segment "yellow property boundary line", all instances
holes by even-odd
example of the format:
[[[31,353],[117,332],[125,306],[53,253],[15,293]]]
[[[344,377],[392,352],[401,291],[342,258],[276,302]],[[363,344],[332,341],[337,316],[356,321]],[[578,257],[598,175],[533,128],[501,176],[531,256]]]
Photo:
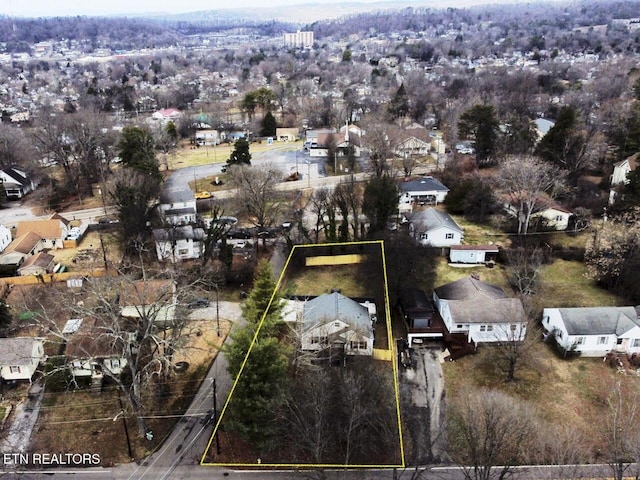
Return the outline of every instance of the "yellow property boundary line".
[[[397,359],[392,333],[391,318],[388,291],[388,282],[384,244],[383,240],[375,241],[348,242],[325,244],[295,245],[289,255],[257,329],[227,398],[218,418],[210,439],[200,461],[200,466],[235,467],[270,468],[277,467],[298,468],[302,467],[315,468],[405,468],[405,461],[400,406]],[[210,450],[225,413],[257,339],[264,321],[274,299],[281,286],[286,271],[293,256],[297,249],[309,248],[363,245],[376,245],[380,245],[384,284],[385,319],[387,329],[388,347],[391,352],[398,431],[401,464],[384,464],[380,465],[370,464],[365,465],[357,464],[324,464],[250,463],[217,463],[205,462],[205,458]]]

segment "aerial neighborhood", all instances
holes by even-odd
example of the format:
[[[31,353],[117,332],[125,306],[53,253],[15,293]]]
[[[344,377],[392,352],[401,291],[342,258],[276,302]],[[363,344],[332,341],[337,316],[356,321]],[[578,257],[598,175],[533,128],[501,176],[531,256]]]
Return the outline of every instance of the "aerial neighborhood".
[[[571,465],[576,478],[637,478],[640,473],[640,178],[640,35],[640,1],[550,2],[441,7],[366,3],[335,8],[282,6],[277,15],[267,8],[126,17],[16,13],[0,6],[0,455],[1,469],[15,471],[60,467],[108,469],[117,478],[167,478],[180,468],[186,477],[205,467],[223,475],[262,468],[334,479],[345,469],[365,467],[375,473],[402,470],[419,479],[438,464],[457,479],[481,480],[518,474],[521,465],[545,466],[550,478],[569,478],[561,466]]]

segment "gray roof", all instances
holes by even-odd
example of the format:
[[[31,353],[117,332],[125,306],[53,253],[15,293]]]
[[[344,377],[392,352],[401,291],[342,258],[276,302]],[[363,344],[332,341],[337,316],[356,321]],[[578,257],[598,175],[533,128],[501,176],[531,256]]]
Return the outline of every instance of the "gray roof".
[[[430,176],[422,178],[409,181],[399,182],[399,190],[402,192],[420,192],[443,191],[449,191],[449,188],[447,187],[438,180]]]
[[[606,307],[562,308],[558,309],[569,335],[605,335],[614,334],[619,336],[636,326],[640,326],[640,322],[635,308],[629,306],[625,307]]]
[[[165,204],[178,203],[190,201],[195,201],[194,193],[189,189],[183,189],[175,189],[165,190],[161,192],[160,197],[160,203]]]
[[[487,283],[469,276],[434,289],[439,299],[456,300],[466,300],[471,299],[481,301],[487,299],[492,299],[509,298],[501,287]]]
[[[434,289],[438,298],[448,301],[449,308],[454,322],[459,322],[480,324],[491,323],[503,323],[526,322],[527,318],[521,301],[516,298],[510,298],[501,287],[487,283],[471,277],[466,277]]]
[[[367,308],[355,301],[337,292],[329,294],[323,294],[305,303],[303,314],[304,328],[310,328],[316,325],[328,323],[335,320],[341,320],[353,327],[360,327],[365,328],[368,332],[371,328],[371,319]]]
[[[169,209],[164,212],[165,216],[186,215],[194,214],[196,213],[196,209],[192,207],[186,207],[182,208],[174,209]]]
[[[0,338],[0,364],[6,366],[17,366],[29,364],[32,362],[33,346],[37,339],[24,337],[20,337],[16,338]]]
[[[435,208],[430,207],[412,215],[409,221],[413,224],[420,227],[421,230],[426,232],[444,227],[461,232],[463,232],[462,228],[456,223],[450,215]]]

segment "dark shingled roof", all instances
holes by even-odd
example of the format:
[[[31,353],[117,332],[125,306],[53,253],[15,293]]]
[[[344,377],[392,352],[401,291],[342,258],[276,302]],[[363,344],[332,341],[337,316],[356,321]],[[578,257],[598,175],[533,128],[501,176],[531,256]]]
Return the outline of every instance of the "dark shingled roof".
[[[635,308],[628,306],[626,307],[607,307],[563,308],[558,309],[569,335],[596,335],[601,334],[603,335],[614,334],[618,337],[636,326],[640,326],[640,322]]]
[[[445,191],[449,192],[449,188],[436,179],[430,176],[422,178],[409,181],[399,182],[399,188],[401,192],[416,192]]]
[[[472,300],[482,301],[486,299],[499,299],[508,297],[501,287],[487,283],[469,276],[434,289],[437,295],[440,299],[455,300]]]
[[[165,204],[180,203],[182,202],[195,201],[195,197],[193,192],[189,189],[171,189],[169,190],[164,190],[160,195],[160,203]]]

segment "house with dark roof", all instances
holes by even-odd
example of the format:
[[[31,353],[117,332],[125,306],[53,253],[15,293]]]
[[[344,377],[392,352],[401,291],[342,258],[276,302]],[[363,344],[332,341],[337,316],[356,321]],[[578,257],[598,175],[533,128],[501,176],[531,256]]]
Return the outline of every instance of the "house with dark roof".
[[[407,328],[407,339],[410,346],[415,339],[442,339],[444,332],[441,322],[437,321],[434,309],[431,301],[423,290],[415,288],[406,288],[399,291],[397,305]]]
[[[18,275],[22,276],[33,275],[41,275],[53,272],[55,261],[54,262],[55,257],[54,256],[44,252],[40,252],[36,254],[28,257],[25,260],[17,270]]]
[[[640,322],[636,307],[625,306],[621,307],[590,307],[568,308],[543,308],[542,325],[546,332],[554,337],[557,342],[563,349],[577,352],[584,356],[594,357],[603,356],[611,352],[618,352],[627,354],[640,353]]]
[[[204,229],[188,225],[165,229],[154,229],[153,234],[155,242],[157,258],[162,261],[167,260],[175,263],[175,262],[183,260],[200,258],[204,252],[204,245],[205,233]]]
[[[0,179],[4,187],[7,199],[12,200],[16,200],[21,198],[35,189],[37,186],[35,179],[28,173],[24,170],[12,167],[8,167],[0,170]]]
[[[408,218],[409,226],[409,232],[416,242],[422,245],[438,247],[448,247],[452,245],[458,245],[462,242],[463,236],[463,230],[453,219],[448,213],[431,207],[413,214]]]
[[[398,186],[400,191],[399,208],[402,211],[412,211],[413,204],[426,205],[436,205],[443,202],[450,189],[432,176],[427,176],[421,178],[410,180],[401,181]]]
[[[195,222],[197,213],[195,196],[192,190],[183,188],[181,189],[171,189],[165,190],[160,194],[159,203],[159,210],[166,223],[173,225],[187,225]]]
[[[337,292],[332,293],[321,295],[305,302],[302,311],[300,339],[302,350],[320,352],[329,349],[335,352],[348,355],[373,355],[374,327],[369,308]]]
[[[528,321],[521,300],[509,297],[501,287],[484,282],[476,278],[469,276],[434,289],[433,299],[437,309],[450,333],[466,333],[469,342],[482,343],[491,343],[524,340]]]
[[[43,340],[39,338],[17,337],[15,338],[0,338],[0,378],[5,381],[18,380],[31,380],[36,370],[45,357],[43,345]]]

